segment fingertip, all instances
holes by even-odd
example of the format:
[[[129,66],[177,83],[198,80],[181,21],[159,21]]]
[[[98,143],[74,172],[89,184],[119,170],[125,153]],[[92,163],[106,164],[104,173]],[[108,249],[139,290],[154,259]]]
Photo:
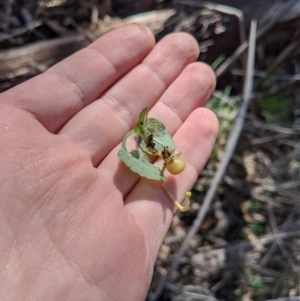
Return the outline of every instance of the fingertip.
[[[136,28],[142,32],[142,33],[148,35],[149,33],[152,37],[154,41],[154,36],[151,30],[148,28],[138,23],[133,23],[127,26],[136,26]]]
[[[203,107],[197,109],[192,112],[189,118],[191,118],[194,126],[197,128],[201,129],[202,137],[209,139],[215,140],[218,134],[219,128],[219,122],[217,117],[215,113],[211,110],[207,108]]]
[[[177,32],[179,33],[172,33],[165,36],[158,44],[159,44],[163,43],[168,44],[169,48],[173,49],[174,52],[175,48],[177,52],[181,52],[184,53],[185,57],[191,62],[197,60],[199,56],[199,47],[197,42],[195,38],[191,35],[187,33],[181,32]]]
[[[201,62],[196,62],[198,63],[194,63],[199,65],[199,72],[202,76],[204,81],[205,80],[207,82],[209,94],[210,94],[215,90],[216,84],[216,77],[215,73],[211,67],[207,63]]]
[[[181,150],[187,162],[188,162],[194,167],[197,172],[201,171],[208,159],[214,146],[216,138],[218,134],[219,126],[218,120],[215,114],[210,110],[206,108],[202,107],[195,110],[191,113],[182,126],[178,131],[174,137],[176,142],[176,148]],[[201,155],[198,155],[200,151]]]
[[[137,49],[139,48],[143,48],[149,52],[155,45],[155,38],[152,32],[146,27],[140,24],[133,23],[121,27],[111,31],[98,38],[98,39],[87,47],[92,48],[98,48],[100,44],[103,48],[103,40],[108,40],[115,39],[119,41],[119,49],[124,51],[123,46],[130,44],[135,44]]]
[[[212,93],[215,89],[216,85],[216,77],[214,72],[210,66],[205,63],[201,62],[193,62],[187,66],[185,70],[185,74],[187,74],[191,83],[194,83],[202,89],[198,92],[200,98],[205,100],[206,103]]]

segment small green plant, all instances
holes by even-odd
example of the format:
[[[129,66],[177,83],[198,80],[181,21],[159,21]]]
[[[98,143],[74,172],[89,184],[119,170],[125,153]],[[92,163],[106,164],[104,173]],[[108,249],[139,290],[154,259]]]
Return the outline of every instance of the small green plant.
[[[173,140],[169,133],[167,132],[164,124],[158,120],[153,118],[148,118],[148,108],[144,108],[140,113],[137,125],[130,131],[126,133],[122,141],[122,146],[118,153],[118,158],[126,164],[129,169],[143,177],[153,180],[160,181],[163,187],[178,209],[183,212],[188,210],[190,202],[191,192],[186,193],[184,201],[182,205],[178,202],[165,183],[166,178],[164,174],[166,168],[171,174],[175,175],[180,174],[184,169],[186,164],[180,153],[174,153],[175,147]],[[135,135],[136,141],[140,149],[140,150],[127,151],[126,142],[131,135]],[[153,164],[149,161],[149,156],[153,156],[164,161],[163,165],[161,169]]]

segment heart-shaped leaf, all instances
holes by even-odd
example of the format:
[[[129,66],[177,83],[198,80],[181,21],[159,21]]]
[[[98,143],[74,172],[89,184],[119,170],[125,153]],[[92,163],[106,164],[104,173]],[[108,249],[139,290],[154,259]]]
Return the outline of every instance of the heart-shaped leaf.
[[[175,148],[175,146],[173,142],[172,138],[168,132],[167,131],[163,123],[158,120],[153,118],[149,118],[147,121],[147,129],[150,134],[153,134],[153,141],[155,144],[155,148],[157,151],[161,151],[165,148],[163,147],[168,147],[168,149],[171,153]],[[137,136],[137,142],[140,148],[146,152],[147,152],[147,148],[141,136]]]
[[[126,164],[130,169],[131,170],[136,173],[143,177],[154,180],[160,181],[164,181],[165,177],[159,168],[150,163],[147,156],[144,152],[140,151],[136,151],[129,152],[123,147],[119,150],[118,154],[118,158]]]

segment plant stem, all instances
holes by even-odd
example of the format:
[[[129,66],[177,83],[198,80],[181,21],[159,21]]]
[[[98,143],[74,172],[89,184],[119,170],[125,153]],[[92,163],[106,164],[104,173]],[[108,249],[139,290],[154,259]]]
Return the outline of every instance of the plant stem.
[[[132,131],[127,132],[122,141],[122,147],[126,149],[127,152],[126,144],[126,141],[130,135],[131,136],[133,134],[135,134],[134,130],[130,130]]]
[[[178,202],[174,196],[164,182],[161,182],[162,186],[168,195],[173,201],[175,205],[181,212],[185,212],[185,211],[189,210],[190,205],[189,198],[191,197],[191,193],[189,192],[186,193],[184,201],[182,205]]]

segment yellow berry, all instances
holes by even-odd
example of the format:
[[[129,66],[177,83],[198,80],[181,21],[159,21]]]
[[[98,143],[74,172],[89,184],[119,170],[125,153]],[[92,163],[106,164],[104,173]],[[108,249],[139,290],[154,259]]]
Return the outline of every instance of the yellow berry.
[[[186,191],[185,197],[187,198],[191,198],[192,194],[189,190],[187,193]]]
[[[185,161],[180,157],[173,159],[166,167],[169,172],[174,175],[180,174],[184,169],[186,165]]]

